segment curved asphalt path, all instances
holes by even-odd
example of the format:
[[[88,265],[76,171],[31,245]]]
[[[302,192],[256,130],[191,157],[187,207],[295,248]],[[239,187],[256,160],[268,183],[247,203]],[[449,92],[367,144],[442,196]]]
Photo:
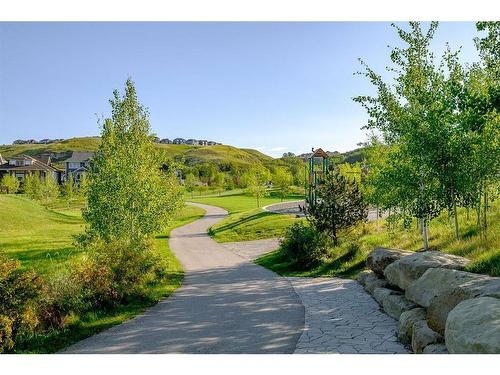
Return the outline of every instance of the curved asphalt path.
[[[64,353],[274,353],[293,353],[304,326],[304,308],[289,281],[260,266],[254,264],[212,240],[207,234],[207,229],[227,215],[226,211],[217,207],[199,204],[192,204],[205,210],[207,215],[196,221],[171,231],[170,247],[185,268],[184,284],[172,295],[137,317],[69,347]]]

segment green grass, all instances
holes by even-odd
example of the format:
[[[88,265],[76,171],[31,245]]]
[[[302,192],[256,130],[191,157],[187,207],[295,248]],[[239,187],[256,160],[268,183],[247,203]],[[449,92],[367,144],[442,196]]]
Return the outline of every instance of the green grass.
[[[256,209],[234,214],[223,220],[210,228],[209,233],[217,242],[226,242],[247,241],[251,240],[278,237],[282,235],[285,229],[298,219],[291,215],[284,215],[268,212],[261,209]]]
[[[422,241],[414,222],[410,229],[399,227],[389,228],[384,220],[378,221],[360,225],[349,233],[344,233],[342,239],[343,243],[338,247],[330,249],[329,255],[316,267],[306,270],[297,270],[292,263],[288,261],[284,255],[278,251],[262,256],[255,262],[284,276],[327,276],[354,277],[364,268],[367,255],[378,246],[416,251],[422,249]],[[437,249],[441,251],[465,257],[473,261],[465,269],[471,272],[500,276],[500,202],[493,202],[488,214],[489,229],[486,238],[482,238],[477,231],[474,215],[471,211],[469,220],[464,209],[459,210],[459,216],[461,239],[455,240],[453,221],[446,212],[432,221],[429,228],[431,249]],[[360,250],[355,253],[350,252],[348,246],[350,242],[358,244]]]
[[[0,195],[0,221],[1,225],[0,238],[0,253],[20,260],[24,268],[32,268],[41,274],[49,274],[70,258],[76,255],[77,251],[73,245],[73,236],[82,232],[84,224],[78,210],[54,211],[19,195]]]
[[[267,163],[275,159],[256,150],[246,149],[242,149],[227,145],[201,146],[188,145],[156,144],[158,148],[162,149],[167,157],[182,160],[188,165],[206,162],[218,164],[230,164],[245,166],[257,163]],[[46,153],[53,154],[52,160],[58,167],[63,167],[62,161],[70,157],[73,151],[97,151],[100,144],[100,137],[76,137],[55,143],[45,144],[0,145],[0,154],[5,157],[23,154],[34,156]]]
[[[221,207],[227,210],[231,214],[240,213],[258,208],[256,198],[239,190],[235,191],[225,192],[225,194],[220,196],[216,195],[210,196],[194,197],[189,201]],[[276,203],[280,203],[281,201],[276,192],[271,191],[269,196],[260,199],[260,205],[261,207]],[[303,196],[299,195],[290,195],[284,200],[286,201],[303,199]]]
[[[21,260],[23,267],[33,269],[47,279],[56,276],[57,272],[65,268],[65,263],[79,254],[73,246],[73,235],[80,233],[83,229],[83,221],[80,215],[81,201],[75,201],[68,210],[66,203],[57,201],[47,205],[59,210],[50,209],[21,196],[15,195],[0,195],[0,219],[2,223],[2,231],[0,231],[0,253]],[[168,239],[171,229],[193,221],[205,215],[203,210],[192,206],[185,206],[177,215],[168,228],[155,238],[155,246],[166,258],[168,266],[166,282],[150,285],[147,296],[141,299],[132,300],[111,311],[98,311],[81,316],[72,316],[64,329],[34,336],[15,349],[17,353],[50,353],[58,351],[65,347],[133,317],[172,293],[180,286],[183,278],[182,267],[169,248]]]
[[[281,236],[286,228],[298,219],[291,215],[282,215],[269,212],[257,207],[256,198],[241,191],[241,190],[227,192],[217,195],[199,197],[195,197],[190,201],[200,203],[221,207],[227,210],[229,214],[227,218],[224,219],[209,229],[209,233],[216,242],[222,242],[245,241],[277,237]],[[271,191],[270,196],[260,199],[261,207],[272,204],[282,202],[275,191]],[[298,200],[304,198],[300,195],[290,195],[284,200]]]

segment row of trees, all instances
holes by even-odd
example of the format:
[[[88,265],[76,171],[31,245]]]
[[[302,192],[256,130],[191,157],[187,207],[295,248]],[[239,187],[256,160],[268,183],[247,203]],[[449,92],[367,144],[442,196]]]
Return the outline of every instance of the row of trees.
[[[88,185],[87,179],[85,175],[82,175],[77,185],[72,177],[66,179],[62,185],[60,185],[52,178],[41,178],[37,172],[26,176],[22,183],[15,176],[7,174],[2,177],[0,184],[8,194],[14,194],[21,191],[31,199],[42,201],[50,201],[58,198],[62,198],[70,204],[72,200],[85,197]]]
[[[369,116],[368,123],[365,128],[382,137],[379,141],[377,136],[372,138],[369,160],[370,173],[367,177],[367,195],[372,203],[405,215],[417,218],[422,232],[424,248],[428,249],[428,224],[446,208],[454,218],[456,235],[459,239],[459,223],[457,217],[457,207],[476,208],[478,221],[484,232],[486,228],[486,212],[490,195],[498,186],[498,170],[500,153],[500,22],[477,22],[477,30],[487,34],[483,37],[474,39],[481,60],[468,66],[460,62],[460,51],[453,51],[447,47],[440,60],[436,60],[430,45],[439,24],[433,21],[425,32],[419,22],[411,22],[409,31],[393,25],[405,46],[392,49],[390,56],[392,64],[388,69],[393,76],[393,82],[388,82],[362,61],[363,73],[376,88],[377,94],[373,96],[359,96],[353,99],[366,109]]]

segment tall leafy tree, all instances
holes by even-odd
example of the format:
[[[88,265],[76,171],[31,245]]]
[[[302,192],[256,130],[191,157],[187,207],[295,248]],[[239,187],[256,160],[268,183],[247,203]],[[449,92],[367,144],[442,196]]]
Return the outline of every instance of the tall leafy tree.
[[[285,168],[281,167],[277,167],[272,178],[273,186],[274,187],[278,188],[279,195],[282,202],[290,192],[291,186],[293,182],[293,177],[289,171]]]
[[[457,58],[458,54],[447,49],[439,63],[431,51],[430,45],[438,25],[433,21],[428,30],[424,31],[419,22],[410,22],[410,31],[393,25],[406,46],[393,48],[390,54],[392,65],[389,69],[394,79],[393,83],[388,83],[362,61],[365,68],[364,74],[376,88],[377,96],[360,96],[353,99],[365,107],[370,117],[366,128],[380,131],[386,144],[390,146],[384,165],[378,171],[378,185],[386,189],[390,189],[391,193],[384,196],[384,204],[386,208],[395,208],[420,220],[422,230],[424,249],[428,248],[428,223],[445,208],[456,207],[456,202],[461,193],[460,188],[462,157],[466,151],[459,123],[459,105],[462,94],[463,72]]]
[[[169,222],[172,216],[182,203],[182,192],[174,174],[161,171],[161,157],[152,140],[148,111],[138,102],[136,90],[132,81],[128,79],[125,84],[125,91],[123,97],[116,89],[111,100],[111,117],[104,120],[101,133],[101,144],[91,163],[87,196],[88,206],[83,212],[83,216],[88,224],[87,235],[91,238],[97,238],[107,241],[118,239],[140,240],[157,232]]]
[[[246,191],[256,198],[257,207],[260,207],[261,199],[267,195],[267,188],[266,184],[270,179],[270,175],[269,170],[265,167],[259,164],[253,166],[245,172],[243,174],[241,177],[241,182],[242,186],[246,188]]]

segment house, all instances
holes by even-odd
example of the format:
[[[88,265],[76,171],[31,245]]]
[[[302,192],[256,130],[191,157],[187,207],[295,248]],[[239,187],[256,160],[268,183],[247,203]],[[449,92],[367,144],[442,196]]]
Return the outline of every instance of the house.
[[[218,144],[214,141],[208,141],[207,144],[208,146],[212,146]]]
[[[92,152],[87,152],[73,151],[72,156],[64,161],[65,165],[64,177],[65,181],[69,176],[73,176],[75,181],[79,181],[82,174],[86,172],[89,166],[94,153]]]
[[[202,146],[206,146],[208,143],[208,141],[206,140],[198,140],[198,144]]]
[[[156,136],[153,136],[152,138],[152,142],[155,143],[160,143],[160,138]]]
[[[7,158],[6,160],[0,156],[0,179],[6,174],[14,175],[18,180],[22,181],[30,174],[38,173],[41,179],[44,179],[48,177],[52,178],[59,183],[61,182],[61,171],[51,165],[50,155],[41,155],[36,158],[28,155],[21,155]]]
[[[178,144],[176,145],[182,144],[186,144],[186,140],[182,138],[176,138],[173,140],[173,144]]]
[[[164,144],[172,144],[172,141],[170,139],[166,138],[165,139],[161,139],[159,143]]]
[[[189,145],[196,145],[198,144],[198,140],[194,139],[188,139],[185,143]]]

